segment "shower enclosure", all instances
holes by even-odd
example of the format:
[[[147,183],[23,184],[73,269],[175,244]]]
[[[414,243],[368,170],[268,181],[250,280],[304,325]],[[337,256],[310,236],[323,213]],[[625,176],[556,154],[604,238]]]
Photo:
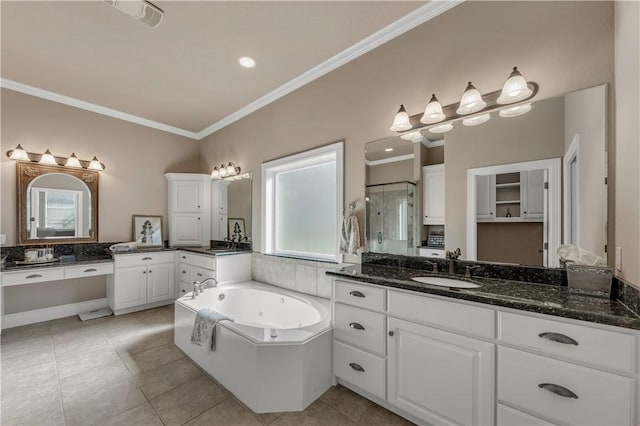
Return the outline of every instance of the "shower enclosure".
[[[367,248],[371,252],[406,255],[416,255],[417,249],[416,244],[418,231],[416,222],[418,201],[417,197],[416,184],[409,182],[400,182],[376,185],[370,185],[366,187],[366,236]]]

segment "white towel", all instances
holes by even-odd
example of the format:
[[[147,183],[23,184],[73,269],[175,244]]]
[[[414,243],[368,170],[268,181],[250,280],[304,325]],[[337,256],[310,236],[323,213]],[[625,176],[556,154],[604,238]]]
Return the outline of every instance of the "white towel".
[[[359,224],[357,216],[351,215],[350,217],[343,219],[340,248],[342,253],[347,254],[355,254],[360,247],[360,243]]]
[[[231,319],[216,311],[210,308],[203,308],[198,311],[194,323],[190,340],[190,343],[198,345],[206,352],[214,352],[216,349],[216,326],[219,321],[227,320],[231,320]]]

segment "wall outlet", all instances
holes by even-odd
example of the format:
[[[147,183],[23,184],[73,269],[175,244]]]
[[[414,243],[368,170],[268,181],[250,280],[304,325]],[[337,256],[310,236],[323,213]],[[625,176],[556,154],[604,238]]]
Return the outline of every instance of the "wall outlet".
[[[0,234],[0,245],[5,245],[6,243],[6,234]]]
[[[622,259],[621,258],[621,247],[616,247],[615,252],[615,267],[616,271],[620,272],[622,271],[621,264]]]

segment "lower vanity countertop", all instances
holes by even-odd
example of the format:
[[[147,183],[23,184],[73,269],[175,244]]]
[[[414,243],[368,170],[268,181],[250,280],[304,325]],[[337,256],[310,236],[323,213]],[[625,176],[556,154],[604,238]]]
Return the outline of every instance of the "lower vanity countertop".
[[[367,283],[413,291],[514,309],[633,329],[640,330],[640,317],[619,301],[575,293],[565,286],[530,283],[500,279],[475,277],[469,280],[481,286],[471,289],[439,287],[412,281],[411,278],[429,276],[466,280],[462,277],[431,273],[421,270],[366,264],[350,266],[327,272],[328,275]]]
[[[111,255],[104,254],[106,255],[88,256],[76,256],[75,260],[71,261],[60,261],[45,263],[23,264],[17,264],[14,262],[9,262],[0,268],[0,272],[16,272],[24,270],[51,268],[57,268],[75,266],[87,264],[108,263],[113,263],[113,259]]]

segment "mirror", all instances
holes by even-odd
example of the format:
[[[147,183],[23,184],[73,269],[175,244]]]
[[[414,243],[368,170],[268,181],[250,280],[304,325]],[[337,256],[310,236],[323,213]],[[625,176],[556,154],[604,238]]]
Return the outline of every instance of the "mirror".
[[[365,148],[367,196],[370,186],[406,180],[417,184],[417,217],[422,219],[415,221],[416,255],[443,257],[446,250],[463,249],[461,258],[469,260],[555,267],[560,265],[555,251],[560,244],[575,244],[606,259],[607,189],[606,185],[607,85],[602,85],[560,96],[533,102],[531,110],[521,116],[501,117],[498,112],[493,112],[489,121],[477,126],[463,126],[459,120],[447,134],[434,134],[423,128],[414,142],[397,137],[371,142]],[[391,245],[374,244],[380,239],[377,232],[382,232],[382,241],[386,242],[385,230],[375,231],[373,222],[365,224],[367,247],[372,252],[402,254]],[[367,202],[366,220],[370,221],[373,205]],[[401,218],[396,227],[406,219]]]
[[[18,236],[18,245],[53,244],[63,244],[75,242],[88,242],[97,241],[98,230],[97,226],[98,186],[99,172],[81,169],[73,169],[57,166],[48,166],[18,161],[16,165],[17,176]]]
[[[216,180],[212,182],[214,203],[212,226],[212,240],[222,240],[229,238],[241,239],[245,237],[250,241],[251,239],[252,221],[252,208],[251,204],[252,190],[252,173],[248,172],[238,176],[236,180]],[[219,207],[215,208],[216,199]]]

